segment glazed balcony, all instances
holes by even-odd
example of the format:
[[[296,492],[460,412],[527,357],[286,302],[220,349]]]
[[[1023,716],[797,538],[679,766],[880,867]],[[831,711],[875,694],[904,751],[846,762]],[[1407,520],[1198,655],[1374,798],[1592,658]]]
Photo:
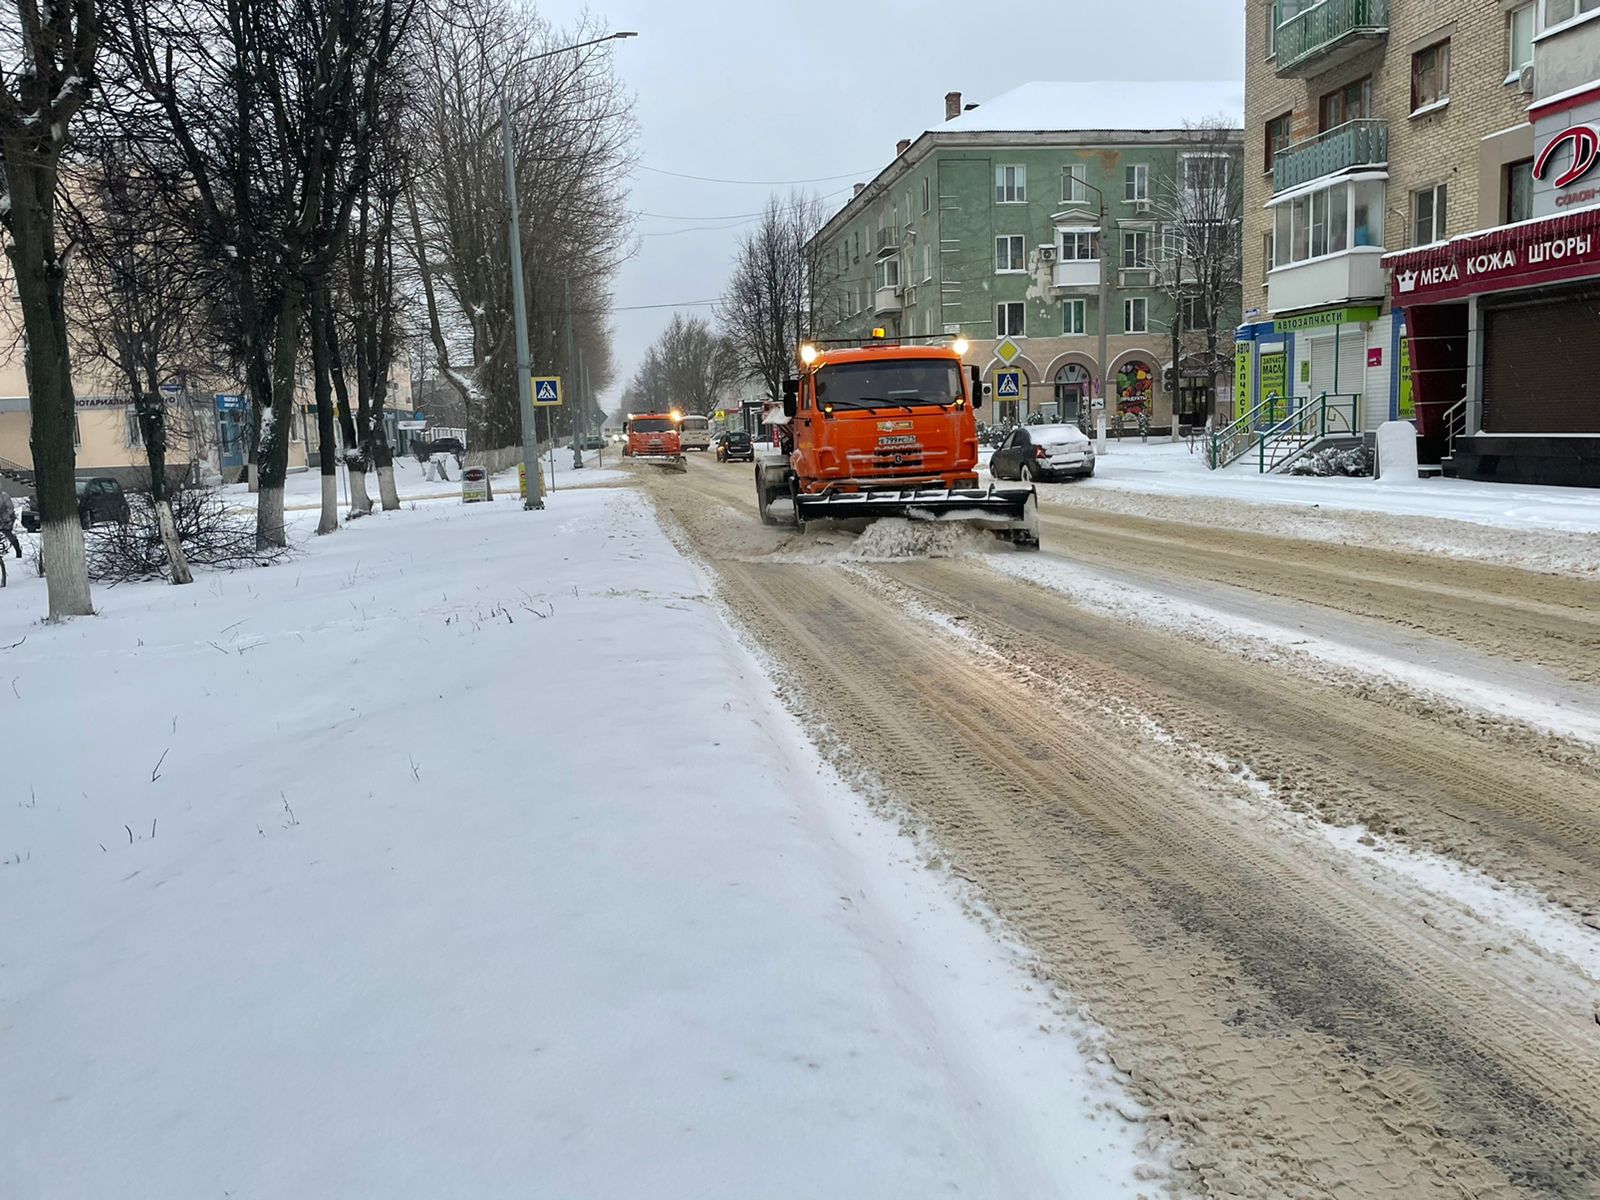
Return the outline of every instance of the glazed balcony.
[[[1386,120],[1358,119],[1346,123],[1278,151],[1273,158],[1273,183],[1275,192],[1280,192],[1320,178],[1353,169],[1382,167],[1388,160],[1388,130]]]
[[[1301,0],[1277,0],[1273,11],[1277,22],[1274,34],[1275,72],[1280,78],[1302,78],[1325,72],[1360,54],[1388,36],[1389,0],[1317,0],[1307,5]]]

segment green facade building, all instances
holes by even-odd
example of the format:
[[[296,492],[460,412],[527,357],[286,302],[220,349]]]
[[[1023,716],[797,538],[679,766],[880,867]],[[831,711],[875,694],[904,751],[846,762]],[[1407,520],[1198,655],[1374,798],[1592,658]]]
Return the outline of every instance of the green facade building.
[[[1175,296],[1178,231],[1169,220],[1186,179],[1228,179],[1236,185],[1242,147],[1242,86],[1232,83],[1033,83],[963,112],[959,93],[947,95],[945,124],[899,144],[895,158],[828,220],[812,242],[818,337],[863,339],[879,326],[892,338],[961,333],[972,343],[968,356],[993,381],[997,371],[1016,371],[997,392],[990,420],[1087,420],[1091,401],[1099,395],[1099,291],[1103,252],[1108,284],[1107,358],[1114,403],[1107,415],[1133,421],[1142,409],[1158,428],[1213,381],[1186,379],[1182,363],[1199,332],[1200,306]],[[1235,298],[1217,318],[1226,357],[1238,315]],[[1187,318],[1175,371],[1172,323]]]

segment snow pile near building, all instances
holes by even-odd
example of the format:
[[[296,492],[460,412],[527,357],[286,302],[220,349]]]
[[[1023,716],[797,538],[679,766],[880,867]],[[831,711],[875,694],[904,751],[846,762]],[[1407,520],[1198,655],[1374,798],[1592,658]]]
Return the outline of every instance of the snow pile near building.
[[[365,519],[276,568],[98,591],[99,618],[41,628],[42,580],[25,576],[0,595],[5,760],[0,769],[0,1177],[6,1197],[676,1197],[1131,1197],[1154,1187],[1135,1107],[1078,1046],[1094,1032],[1048,999],[1016,957],[963,911],[949,880],[824,770],[635,492],[612,488],[555,492],[544,514],[523,513],[513,495],[489,504],[430,503]]]

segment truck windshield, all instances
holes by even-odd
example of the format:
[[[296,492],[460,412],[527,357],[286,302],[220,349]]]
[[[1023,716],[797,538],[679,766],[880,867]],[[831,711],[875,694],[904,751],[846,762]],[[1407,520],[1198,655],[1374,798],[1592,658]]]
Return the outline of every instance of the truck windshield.
[[[959,365],[945,359],[895,360],[856,362],[824,366],[816,372],[814,383],[818,405],[830,404],[836,409],[865,409],[900,406],[947,406],[961,396]]]
[[[655,419],[645,419],[635,420],[631,426],[633,432],[664,432],[672,429],[672,422],[666,418],[659,418]]]

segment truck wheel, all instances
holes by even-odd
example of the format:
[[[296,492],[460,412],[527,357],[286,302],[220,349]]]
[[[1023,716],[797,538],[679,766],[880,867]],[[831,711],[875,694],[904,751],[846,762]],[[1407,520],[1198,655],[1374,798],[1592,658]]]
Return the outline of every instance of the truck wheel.
[[[756,472],[756,485],[759,515],[762,522],[767,525],[773,525],[777,523],[770,511],[769,502],[769,493],[759,467]]]

